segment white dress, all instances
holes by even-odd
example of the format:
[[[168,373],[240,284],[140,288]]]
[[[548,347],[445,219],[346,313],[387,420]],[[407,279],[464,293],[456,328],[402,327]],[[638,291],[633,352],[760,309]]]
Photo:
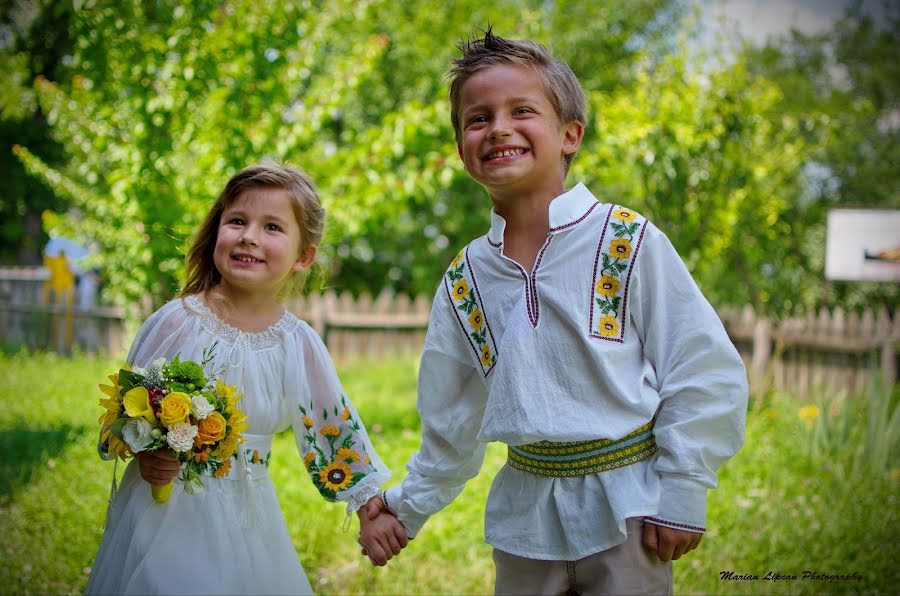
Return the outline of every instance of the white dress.
[[[207,372],[223,367],[222,381],[238,386],[244,397],[239,406],[249,418],[244,443],[238,448],[245,461],[236,461],[225,478],[203,477],[205,491],[187,495],[177,479],[169,502],[159,505],[152,500],[150,486],[141,478],[136,460],[129,463],[108,514],[107,524],[85,593],[95,594],[309,594],[313,593],[293,547],[268,470],[273,435],[290,426],[312,480],[325,499],[345,501],[351,511],[360,508],[391,475],[374,450],[357,413],[343,391],[325,346],[311,327],[287,311],[271,328],[259,333],[245,333],[224,323],[195,296],[171,301],[145,321],[127,358],[132,365],[145,367],[159,357],[201,361],[203,350],[217,342],[216,357]]]

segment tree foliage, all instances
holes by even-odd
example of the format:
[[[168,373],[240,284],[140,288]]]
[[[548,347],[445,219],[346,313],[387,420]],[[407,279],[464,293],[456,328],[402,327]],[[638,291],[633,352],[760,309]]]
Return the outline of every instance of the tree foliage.
[[[262,3],[240,0],[86,3],[70,13],[65,37],[74,44],[65,71],[21,80],[17,89],[35,99],[68,159],[62,166],[15,133],[16,154],[29,171],[77,208],[80,216],[47,215],[47,228],[97,243],[110,299],[127,304],[147,296],[153,306],[171,297],[179,285],[187,240],[228,177],[246,165],[268,157],[302,167],[318,183],[329,217],[329,232],[323,250],[329,285],[353,291],[431,293],[440,273],[461,245],[487,230],[489,204],[483,191],[462,172],[449,123],[445,73],[458,41],[490,23],[501,36],[537,39],[573,66],[588,93],[592,118],[570,178],[585,180],[600,197],[640,209],[670,236],[707,294],[716,302],[749,303],[774,315],[820,304],[855,304],[848,289],[822,282],[822,229],[826,206],[856,202],[863,193],[871,204],[894,205],[897,199],[896,130],[884,125],[896,112],[896,64],[876,66],[897,52],[896,28],[875,31],[862,15],[849,15],[830,36],[789,40],[760,49],[747,46],[732,60],[717,59],[698,68],[677,35],[692,22],[685,18],[687,3],[679,0],[433,2],[278,0]],[[859,299],[889,299],[897,289],[876,289]],[[849,80],[835,80],[833,65],[843,65]]]

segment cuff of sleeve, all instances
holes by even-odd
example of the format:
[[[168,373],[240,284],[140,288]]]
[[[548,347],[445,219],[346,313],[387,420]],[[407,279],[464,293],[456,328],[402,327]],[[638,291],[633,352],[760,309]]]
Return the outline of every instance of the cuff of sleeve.
[[[687,531],[702,533],[706,531],[706,496],[707,488],[700,484],[677,477],[662,475],[660,485],[660,501],[658,515],[645,517],[644,521],[650,523]]]
[[[397,486],[387,490],[382,493],[382,497],[387,507],[399,520],[406,528],[409,539],[413,539],[418,533],[429,517],[413,510],[403,498],[402,486]]]

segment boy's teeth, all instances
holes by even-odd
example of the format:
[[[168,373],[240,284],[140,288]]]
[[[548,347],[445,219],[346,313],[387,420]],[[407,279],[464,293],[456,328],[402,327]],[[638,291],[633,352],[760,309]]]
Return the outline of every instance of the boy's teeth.
[[[251,257],[237,256],[236,259],[243,262],[260,262],[260,260]]]
[[[524,149],[510,149],[491,153],[488,156],[489,159],[518,155],[524,153]]]

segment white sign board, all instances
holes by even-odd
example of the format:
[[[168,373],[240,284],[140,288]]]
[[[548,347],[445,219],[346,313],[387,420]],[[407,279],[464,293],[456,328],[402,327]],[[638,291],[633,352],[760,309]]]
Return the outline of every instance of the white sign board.
[[[900,210],[856,209],[835,209],[828,212],[827,223],[826,256],[825,270],[826,278],[832,280],[863,281],[900,281]]]

